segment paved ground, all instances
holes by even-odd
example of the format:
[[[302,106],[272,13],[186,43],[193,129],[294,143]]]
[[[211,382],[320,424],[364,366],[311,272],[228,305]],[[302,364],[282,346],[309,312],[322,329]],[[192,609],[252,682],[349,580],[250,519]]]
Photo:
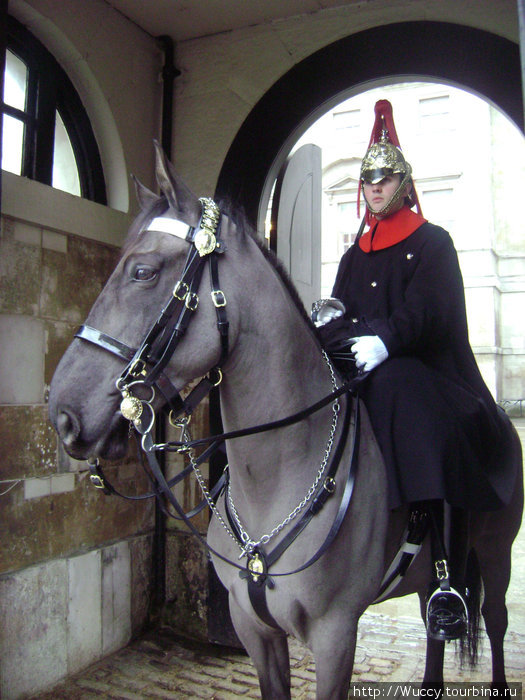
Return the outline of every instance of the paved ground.
[[[228,700],[260,697],[255,673],[249,659],[239,652],[210,645],[188,642],[167,628],[137,640],[119,652],[92,666],[83,673],[55,687],[52,691],[34,696],[34,700],[91,700],[95,698],[111,698],[117,700],[139,700],[154,699],[175,700],[204,698],[210,700]],[[353,681],[373,684],[377,682],[419,682],[422,678],[425,649],[425,632],[418,614],[417,598],[410,596],[398,601],[387,602],[373,608],[363,616],[360,622]],[[523,527],[513,549],[513,575],[507,598],[510,620],[505,646],[508,681],[525,682],[525,527]],[[315,698],[315,674],[312,656],[294,640],[291,644],[292,692],[293,700],[309,700]],[[475,670],[461,669],[452,644],[447,645],[445,663],[446,681],[488,681],[490,677],[490,655],[488,641],[485,637],[481,661]],[[521,438],[525,443],[525,418],[516,422]]]

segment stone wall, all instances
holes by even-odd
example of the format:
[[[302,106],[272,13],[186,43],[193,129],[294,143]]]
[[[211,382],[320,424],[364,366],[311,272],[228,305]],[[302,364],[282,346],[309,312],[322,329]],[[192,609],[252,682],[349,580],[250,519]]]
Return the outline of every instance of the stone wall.
[[[99,146],[107,188],[107,208],[2,171],[2,215],[0,245],[0,435],[4,449],[0,461],[1,544],[0,551],[0,697],[19,699],[50,685],[121,646],[142,629],[148,617],[151,596],[154,507],[152,501],[137,503],[106,496],[92,487],[83,464],[70,459],[61,448],[47,418],[46,394],[54,369],[113,268],[136,205],[129,179],[130,171],[149,187],[154,187],[154,139],[159,137],[162,85],[158,78],[164,59],[155,40],[103,1],[57,3],[53,0],[9,0],[9,11],[53,53],[75,86],[90,119]],[[133,453],[121,463],[105,467],[108,477],[125,493],[136,494],[147,489]]]
[[[82,668],[123,645],[145,625],[150,601],[153,506],[152,502],[132,502],[104,495],[90,484],[86,465],[66,456],[47,418],[46,393],[57,363],[115,265],[119,248],[5,215],[1,221],[0,258],[0,438],[2,445],[0,488],[2,506],[0,556],[0,696],[7,698],[22,697]],[[105,471],[116,487],[133,496],[148,489],[133,452],[125,459],[115,465],[107,465]],[[47,188],[49,197],[69,206],[76,199]],[[121,214],[121,228],[127,226],[128,218]]]

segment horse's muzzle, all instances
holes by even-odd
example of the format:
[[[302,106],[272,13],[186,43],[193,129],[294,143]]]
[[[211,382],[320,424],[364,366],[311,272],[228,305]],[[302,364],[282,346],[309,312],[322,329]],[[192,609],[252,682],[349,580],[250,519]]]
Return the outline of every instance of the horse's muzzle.
[[[55,410],[50,405],[50,418],[53,423],[66,451],[72,458],[80,460],[95,456],[110,460],[121,459],[127,453],[127,423],[119,412],[115,413],[107,423],[103,433],[89,436],[83,429],[81,419],[71,406],[58,404]]]

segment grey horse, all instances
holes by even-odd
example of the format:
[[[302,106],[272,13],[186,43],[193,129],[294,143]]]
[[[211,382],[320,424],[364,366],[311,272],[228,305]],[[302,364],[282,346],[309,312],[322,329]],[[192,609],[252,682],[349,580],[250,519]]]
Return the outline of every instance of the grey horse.
[[[265,591],[266,606],[275,624],[268,624],[253,610],[245,577],[224,560],[212,555],[218,575],[227,589],[233,625],[256,667],[263,699],[290,698],[289,634],[306,644],[315,657],[317,698],[327,700],[347,697],[351,679],[359,617],[375,601],[385,572],[396,554],[407,522],[407,507],[388,512],[384,465],[363,405],[361,415],[357,473],[351,501],[337,536],[324,554],[308,568],[288,576],[277,575],[298,569],[320,549],[336,517],[346,476],[351,464],[352,440],[347,440],[336,479],[335,493],[272,567],[275,585]],[[228,306],[229,348],[221,367],[223,377],[220,390],[222,420],[226,432],[265,423],[302,411],[341,384],[288,281],[241,219],[222,213],[220,233],[224,251],[218,263],[221,291]],[[296,522],[345,428],[341,416],[350,398],[344,395],[297,424],[226,442],[230,477],[227,494],[221,494],[209,526],[207,543],[223,557],[238,563],[242,549],[232,535],[224,500],[246,539],[264,548],[277,545]],[[120,261],[85,322],[135,349],[141,343],[180,276],[191,244],[168,232],[149,230],[152,219],[174,220],[197,228],[201,214],[201,203],[181,182],[162,152],[157,147],[157,177],[162,193],[159,197],[137,183],[137,192],[142,210],[130,230]],[[128,425],[119,409],[121,396],[115,382],[123,370],[123,360],[77,337],[65,353],[54,376],[50,394],[50,416],[69,454],[78,459],[101,457],[112,460],[126,454]],[[516,435],[509,447],[519,467],[511,504],[496,513],[472,513],[470,568],[481,573],[484,590],[483,615],[492,650],[492,684],[505,684],[503,641],[507,626],[505,596],[511,572],[511,546],[520,526],[523,501],[521,449]],[[204,292],[212,282],[207,266],[199,286],[199,306],[163,372],[175,386],[183,388],[218,365],[222,351],[212,298]],[[392,596],[417,592],[424,609],[431,564],[427,542]],[[423,684],[442,686],[444,642],[428,641]],[[158,397],[151,403],[155,411],[162,407]]]

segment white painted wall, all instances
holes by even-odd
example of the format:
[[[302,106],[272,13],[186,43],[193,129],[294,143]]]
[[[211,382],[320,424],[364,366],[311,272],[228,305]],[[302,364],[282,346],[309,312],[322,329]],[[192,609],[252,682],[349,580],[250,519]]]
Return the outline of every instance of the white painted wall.
[[[348,35],[373,27],[395,22],[420,20],[450,22],[468,25],[500,35],[519,43],[516,0],[373,0],[373,2],[342,2],[341,6],[280,20],[270,19],[264,24],[178,43],[176,62],[183,74],[176,80],[175,164],[190,186],[201,195],[213,193],[224,157],[244,120],[264,93],[288,70],[315,51]],[[377,47],[385,56],[385,69],[388,70],[388,47]]]

